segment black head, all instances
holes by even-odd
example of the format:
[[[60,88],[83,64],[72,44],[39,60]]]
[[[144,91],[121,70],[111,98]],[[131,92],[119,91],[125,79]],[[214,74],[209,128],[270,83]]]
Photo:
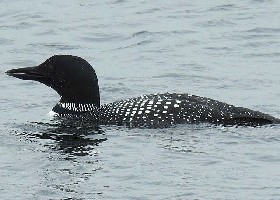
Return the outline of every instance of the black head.
[[[94,104],[99,107],[100,103],[98,80],[95,72],[91,65],[85,60],[81,58],[76,56],[66,55],[54,55],[38,66],[15,69],[10,70],[6,72],[9,75],[20,79],[27,80],[34,80],[42,83],[54,89],[61,97],[60,102],[67,103],[89,103]]]

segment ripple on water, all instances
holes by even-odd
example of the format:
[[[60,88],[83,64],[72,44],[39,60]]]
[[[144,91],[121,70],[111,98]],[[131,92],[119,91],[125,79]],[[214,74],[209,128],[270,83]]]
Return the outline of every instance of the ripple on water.
[[[65,50],[74,50],[79,49],[82,47],[79,45],[73,45],[57,43],[31,43],[33,44],[28,44],[30,47],[38,49],[44,48],[48,48],[46,49],[52,50],[52,49],[64,51]]]

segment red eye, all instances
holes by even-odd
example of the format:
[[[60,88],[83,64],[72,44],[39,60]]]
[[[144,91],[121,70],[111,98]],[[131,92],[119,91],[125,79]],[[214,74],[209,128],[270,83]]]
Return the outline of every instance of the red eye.
[[[50,71],[51,70],[52,72],[53,68],[53,65],[49,65],[48,67]]]

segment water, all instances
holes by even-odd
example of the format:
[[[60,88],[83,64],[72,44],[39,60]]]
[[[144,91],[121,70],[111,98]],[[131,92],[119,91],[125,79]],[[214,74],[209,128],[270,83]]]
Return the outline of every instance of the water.
[[[207,125],[180,125],[164,129],[131,129],[120,127],[93,127],[83,124],[68,124],[53,119],[47,114],[60,98],[52,89],[35,82],[24,81],[6,76],[4,72],[12,68],[31,66],[38,64],[54,54],[71,54],[81,56],[94,65],[99,78],[102,104],[139,95],[161,92],[174,92],[189,93],[208,97],[268,113],[280,118],[279,100],[280,96],[279,49],[280,29],[279,25],[280,11],[280,2],[275,0],[227,1],[125,1],[120,0],[110,1],[36,1],[30,2],[22,0],[14,1],[3,0],[0,6],[0,86],[1,90],[0,143],[0,199],[200,199],[280,199],[280,185],[279,126],[266,126],[258,128],[243,127],[218,127]]]

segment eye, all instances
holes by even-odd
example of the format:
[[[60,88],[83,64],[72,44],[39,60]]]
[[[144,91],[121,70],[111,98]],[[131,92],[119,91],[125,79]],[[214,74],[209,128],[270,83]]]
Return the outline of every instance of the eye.
[[[50,71],[53,71],[53,65],[49,65],[48,67]]]

